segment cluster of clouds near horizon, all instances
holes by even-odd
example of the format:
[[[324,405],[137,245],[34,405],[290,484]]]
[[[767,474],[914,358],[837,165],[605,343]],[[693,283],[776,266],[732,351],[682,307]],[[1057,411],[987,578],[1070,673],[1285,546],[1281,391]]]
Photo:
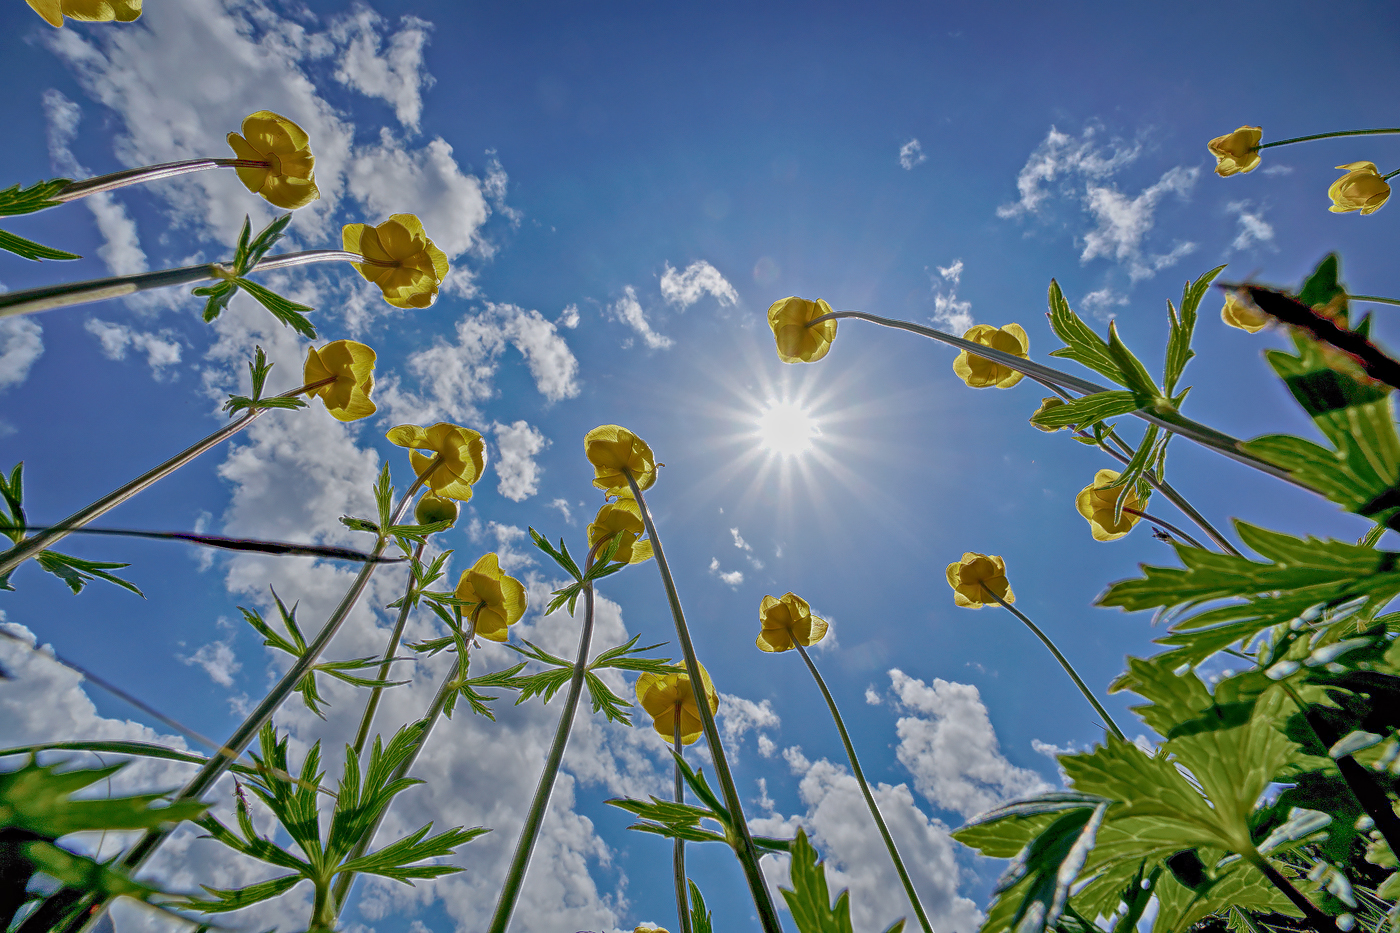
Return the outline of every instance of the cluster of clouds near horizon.
[[[386,422],[457,420],[488,425],[499,492],[514,502],[539,494],[542,481],[534,458],[553,441],[528,421],[491,418],[497,376],[515,349],[544,400],[561,403],[578,396],[584,375],[567,339],[582,320],[576,304],[553,316],[480,295],[470,265],[496,254],[487,222],[517,224],[504,165],[490,156],[480,176],[464,170],[442,137],[422,138],[423,92],[434,83],[423,58],[434,27],[412,16],[391,24],[365,5],[324,22],[277,13],[263,3],[190,0],[129,29],[99,34],[70,29],[48,35],[51,50],[71,67],[86,95],[121,121],[114,155],[125,166],[201,157],[253,107],[275,109],[302,124],[315,142],[322,200],[295,215],[290,239],[307,248],[332,242],[341,216],[414,211],[455,264],[445,292],[480,304],[382,379],[377,397]],[[898,713],[896,756],[913,783],[880,784],[876,790],[937,929],[970,930],[982,916],[959,887],[968,874],[935,811],[967,818],[1008,799],[1046,789],[1039,776],[1005,759],[976,687],[937,679],[928,684],[891,669],[889,693],[871,695]],[[476,929],[488,914],[554,724],[555,708],[530,704],[502,711],[498,724],[463,715],[449,723],[459,740],[430,744],[415,772],[429,783],[391,814],[386,837],[426,823],[493,826],[497,831],[465,848],[459,860],[474,870],[414,889],[371,881],[358,909],[366,923],[440,902],[461,929]],[[261,420],[219,468],[232,493],[220,526],[228,534],[350,543],[351,535],[332,516],[366,513],[380,457],[357,434],[317,409],[295,425]],[[647,729],[626,729],[581,716],[537,858],[529,900],[520,907],[518,930],[555,930],[561,916],[603,929],[631,925],[625,882],[602,891],[589,870],[614,856],[577,804],[579,789],[637,796],[666,791],[664,743]],[[1110,260],[1135,283],[1190,253],[1189,242],[1159,248],[1150,241],[1154,211],[1166,198],[1188,196],[1200,169],[1177,166],[1135,196],[1119,192],[1111,177],[1138,156],[1140,146],[1100,140],[1093,126],[1077,138],[1052,128],[1017,178],[1018,200],[996,211],[1004,221],[1028,222],[1042,217],[1056,200],[1074,202],[1094,224],[1080,237],[1082,261]],[[755,816],[754,827],[768,832],[807,828],[827,856],[832,887],[851,886],[857,927],[884,926],[906,907],[897,879],[870,832],[857,786],[843,764],[807,758],[797,746],[780,747],[781,720],[767,703],[726,695],[720,718],[736,753],[781,757],[798,783],[803,812]],[[0,657],[17,679],[0,690],[0,730],[9,744],[64,738],[135,738],[182,746],[182,740],[97,713],[77,676],[25,649],[9,644]],[[626,328],[622,342],[661,352],[676,345],[655,321],[663,308],[679,315],[706,298],[720,309],[741,303],[739,292],[714,265],[698,259],[659,273],[659,304],[625,283],[602,315]],[[216,323],[197,372],[211,400],[247,386],[243,366],[249,346],[259,344],[282,370],[300,371],[306,344],[241,298]],[[207,172],[162,184],[165,219],[214,254],[229,245],[246,212],[256,228],[273,216],[226,172]],[[325,618],[345,590],[350,571],[249,557],[228,562],[227,591],[270,612],[269,589],[298,593],[303,619]],[[144,354],[155,378],[173,378],[187,348],[157,320],[172,308],[158,297],[131,304],[146,329],[92,317],[85,326],[109,358]],[[155,867],[173,887],[250,884],[269,873],[187,832],[165,849]],[[272,282],[292,297],[319,306],[338,306],[352,335],[389,311],[366,282],[310,272]],[[117,194],[86,201],[104,243],[99,255],[114,275],[150,267],[153,250]],[[402,571],[377,574],[335,649],[346,657],[376,654],[388,621],[369,607],[390,603],[403,588]],[[356,706],[342,687],[330,684],[331,713],[325,722],[293,704],[278,716],[298,759],[315,740],[339,749]],[[0,323],[0,387],[20,385],[43,350],[41,325],[20,318]],[[59,172],[86,174],[71,149],[84,107],[52,89],[44,94],[50,157]],[[536,606],[554,584],[522,548],[520,527],[477,523],[475,540],[496,547],[507,570],[528,577]],[[956,295],[964,264],[955,258],[932,274],[935,321],[958,331],[973,323],[970,304]],[[386,695],[386,721],[409,721],[426,707],[442,658],[414,661],[413,683]],[[326,101],[325,79],[388,107],[396,123],[367,131]],[[232,689],[239,662],[218,639],[181,656],[230,691],[230,705],[245,709],[250,699]],[[575,620],[531,615],[519,630],[548,650],[569,653]],[[307,906],[305,890],[234,917],[238,926],[256,929]],[[1259,207],[1241,201],[1235,210],[1247,244],[1266,243],[1272,235]],[[601,599],[600,644],[622,643],[629,636],[620,606]],[[122,779],[169,786],[184,773],[143,764]],[[900,148],[899,165],[911,170],[927,158],[915,139]],[[160,924],[130,908],[120,918],[124,931]],[[488,667],[504,666],[510,655],[489,644],[482,655]],[[724,571],[716,558],[711,569],[723,584],[742,582],[742,570]],[[1110,309],[1118,297],[1108,289],[1100,301],[1084,299],[1090,310]],[[410,640],[437,634],[425,619],[416,619]],[[753,565],[751,550],[734,527],[735,548]],[[770,863],[773,884],[786,880],[783,859]],[[217,812],[227,819],[230,794],[221,787]],[[487,786],[500,792],[477,796],[453,790]],[[285,659],[272,657],[269,675],[285,670]]]

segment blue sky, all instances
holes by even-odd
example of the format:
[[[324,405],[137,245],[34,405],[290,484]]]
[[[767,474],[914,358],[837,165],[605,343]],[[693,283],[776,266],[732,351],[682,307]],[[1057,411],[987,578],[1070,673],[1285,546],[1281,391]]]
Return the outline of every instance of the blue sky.
[[[378,417],[346,428],[320,410],[277,414],[111,514],[105,524],[357,543],[336,518],[368,512],[370,483],[387,460],[401,489],[411,480],[407,459],[382,436],[394,423],[454,420],[488,436],[491,466],[457,529],[443,537],[455,575],[490,549],[541,598],[557,576],[527,548],[530,525],[578,549],[600,499],[582,455],[582,434],[601,422],[632,427],[667,465],[650,496],[702,657],[726,699],[721,713],[750,815],[769,829],[806,827],[853,898],[857,929],[884,929],[903,902],[816,692],[798,658],[753,649],[760,597],[795,590],[833,624],[833,644],[817,653],[939,932],[974,930],[1000,865],[975,859],[946,833],[986,807],[1060,781],[1051,754],[1101,737],[1092,712],[1035,639],[1004,611],[954,609],[942,568],[968,550],[1004,555],[1020,607],[1047,630],[1099,691],[1154,637],[1149,620],[1089,606],[1107,583],[1174,557],[1144,526],[1114,544],[1095,544],[1072,502],[1106,457],[1025,423],[1041,397],[1035,386],[971,391],[954,376],[947,347],[848,320],[826,361],[793,368],[776,360],[763,311],[788,294],[959,331],[972,323],[1021,323],[1039,360],[1057,345],[1043,317],[1049,279],[1100,329],[1111,319],[1151,368],[1160,368],[1167,300],[1201,272],[1228,261],[1225,277],[1294,286],[1331,249],[1352,292],[1400,296],[1390,237],[1396,206],[1367,217],[1326,211],[1334,165],[1363,160],[1400,168],[1394,138],[1335,140],[1270,150],[1253,174],[1217,179],[1205,141],[1248,123],[1272,138],[1397,123],[1386,90],[1400,84],[1400,18],[1388,3],[1187,5],[1154,11],[1126,4],[715,4],[705,5],[151,1],[139,24],[48,27],[19,2],[4,12],[4,185],[227,152],[223,136],[255,109],[283,112],[310,133],[323,201],[296,214],[288,249],[338,246],[340,224],[416,212],[455,268],[434,308],[400,313],[348,268],[325,265],[267,281],[313,306],[322,339],[354,337],[379,351]],[[306,344],[242,298],[212,326],[199,321],[200,300],[176,291],[46,314],[0,328],[0,467],[25,460],[30,517],[55,521],[215,429],[256,343],[270,353],[275,391],[295,386]],[[57,580],[24,568],[1,606],[5,619],[207,735],[222,737],[284,667],[238,619],[237,605],[269,609],[269,584],[316,626],[340,597],[349,572],[309,561],[214,557],[166,544],[68,540],[71,552],[126,561],[148,599],[97,586],[74,598]],[[605,797],[667,792],[669,767],[658,736],[580,716],[515,931],[620,930],[675,923],[666,842],[632,833]],[[461,715],[441,726],[391,829],[483,824],[496,830],[461,850],[462,875],[413,889],[370,885],[346,919],[379,932],[483,928],[558,713],[533,701],[486,721]],[[223,171],[10,220],[7,229],[87,256],[67,265],[0,257],[0,284],[9,289],[226,258],[245,212],[262,224],[274,213]],[[1311,431],[1259,355],[1283,338],[1226,329],[1214,293],[1203,303],[1186,413],[1236,436]],[[0,742],[161,735],[129,708],[40,660],[0,648],[15,679],[0,683]],[[1355,538],[1364,527],[1321,501],[1176,440],[1168,476],[1212,520]],[[606,581],[598,645],[674,640],[655,568],[646,563]],[[206,842],[182,837],[154,864],[171,885],[242,884],[263,876]],[[809,407],[822,432],[810,454],[785,460],[764,453],[754,425],[765,404],[784,397]],[[726,853],[691,847],[693,871],[725,930],[751,923],[741,876]],[[376,653],[403,576],[385,571],[330,652],[338,658]],[[327,722],[289,705],[277,720],[299,743],[346,741],[362,700],[335,687]],[[425,709],[442,666],[425,662],[385,703],[396,724]],[[573,651],[577,622],[530,613],[518,631],[563,654]],[[260,930],[303,909],[304,891],[239,921]],[[182,773],[141,766],[127,781],[174,787]],[[480,671],[505,666],[510,653],[488,645]],[[1129,698],[1104,700],[1125,725]],[[1380,307],[1380,340],[1398,336]]]

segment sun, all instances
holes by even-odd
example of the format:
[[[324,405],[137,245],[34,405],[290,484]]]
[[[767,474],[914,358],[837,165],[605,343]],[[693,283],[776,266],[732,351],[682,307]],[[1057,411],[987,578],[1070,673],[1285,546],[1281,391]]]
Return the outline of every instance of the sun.
[[[770,401],[757,419],[757,432],[763,446],[771,452],[783,456],[795,456],[810,450],[816,437],[821,433],[816,421],[805,407],[798,403],[786,400]]]

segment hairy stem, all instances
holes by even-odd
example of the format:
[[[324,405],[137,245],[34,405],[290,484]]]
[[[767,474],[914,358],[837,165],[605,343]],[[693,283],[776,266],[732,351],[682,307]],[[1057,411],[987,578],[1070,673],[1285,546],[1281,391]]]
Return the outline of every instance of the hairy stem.
[[[1318,933],[1342,933],[1333,918],[1317,907],[1265,858],[1256,854],[1250,861],[1262,874],[1304,914],[1304,920]]]
[[[726,807],[730,813],[734,842],[732,846],[745,874],[764,933],[782,933],[781,925],[759,863],[758,854],[744,816],[742,804],[733,780],[712,712],[701,694],[703,678],[679,597],[651,514],[635,478],[627,470],[626,474],[631,491],[639,506],[674,620],[690,682],[697,689],[697,708]]]
[[[839,733],[854,775],[860,787],[871,815],[874,819],[924,933],[933,933],[933,929],[882,816],[876,804],[860,765],[852,743],[836,704],[817,668],[803,646],[794,640],[794,644],[807,666],[825,699]]]
[[[1059,650],[1050,638],[1023,613],[988,588],[985,584],[981,584],[983,590],[1000,605],[1019,619],[1037,636],[1059,662],[1083,695],[1103,719],[1115,736],[1124,742],[1128,741],[1125,735],[1107,711],[1093,694],[1064,655]]]

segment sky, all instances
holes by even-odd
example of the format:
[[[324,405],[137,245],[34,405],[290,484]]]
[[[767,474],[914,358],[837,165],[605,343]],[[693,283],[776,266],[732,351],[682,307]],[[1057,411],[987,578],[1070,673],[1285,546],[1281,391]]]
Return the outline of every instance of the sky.
[[[1058,643],[1131,737],[1154,738],[1107,684],[1158,635],[1149,618],[1091,606],[1107,584],[1176,558],[1143,524],[1119,542],[1095,543],[1073,499],[1109,461],[1101,452],[1029,427],[1038,387],[970,390],[952,373],[953,350],[909,334],[844,320],[828,358],[811,366],[779,363],[763,313],[790,294],[960,333],[972,324],[1022,324],[1041,363],[1058,344],[1043,315],[1051,279],[1096,329],[1114,321],[1127,344],[1160,373],[1168,301],[1205,270],[1293,289],[1332,250],[1352,293],[1400,296],[1392,246],[1398,206],[1367,216],[1328,213],[1326,190],[1345,162],[1400,168],[1396,137],[1330,140],[1268,150],[1258,171],[1221,180],[1205,142],[1243,125],[1262,125],[1265,140],[1398,123],[1385,89],[1400,86],[1400,14],[1388,3],[1109,4],[543,3],[150,0],[139,23],[48,26],[17,0],[0,13],[0,118],[7,130],[0,186],[229,153],[224,138],[257,109],[285,114],[309,133],[322,199],[295,214],[282,249],[338,248],[340,225],[414,212],[453,266],[434,307],[401,312],[345,264],[266,275],[264,283],[312,306],[320,340],[355,338],[378,351],[376,416],[346,426],[321,408],[275,413],[106,516],[103,525],[367,546],[338,517],[372,514],[371,484],[386,462],[400,491],[413,480],[406,456],[383,437],[394,424],[454,421],[486,436],[489,466],[455,529],[438,537],[454,579],[488,550],[527,585],[532,607],[512,635],[571,656],[581,620],[540,614],[562,574],[529,545],[528,527],[583,552],[586,525],[602,502],[581,446],[589,428],[620,423],[647,440],[665,466],[649,497],[701,658],[722,695],[719,722],[754,831],[811,835],[835,890],[849,886],[856,930],[884,930],[907,906],[815,686],[797,657],[753,648],[762,596],[798,592],[832,628],[813,656],[828,681],[936,931],[972,933],[1003,867],[952,842],[948,832],[997,804],[1061,786],[1054,755],[1100,741],[1103,726],[1040,643],[1003,609],[956,609],[943,570],[966,551],[1003,555],[1018,605]],[[200,300],[176,289],[0,322],[0,468],[23,460],[30,520],[56,521],[218,428],[256,345],[274,362],[269,391],[297,386],[308,343],[243,296],[207,325]],[[216,555],[171,543],[69,538],[60,551],[122,562],[146,598],[98,583],[75,597],[56,579],[24,566],[0,606],[8,629],[86,667],[207,737],[228,735],[287,666],[241,620],[240,606],[274,614],[273,589],[310,629],[330,615],[354,570],[319,560]],[[495,723],[462,711],[439,725],[383,832],[490,826],[450,860],[467,871],[416,886],[361,881],[343,920],[352,931],[475,931],[485,927],[557,720],[559,705],[499,700]],[[518,933],[675,927],[668,841],[635,832],[606,798],[670,793],[670,757],[642,714],[627,728],[580,711],[514,922]],[[0,287],[10,290],[229,258],[245,214],[257,229],[277,213],[224,170],[133,188],[5,222],[8,230],[85,256],[68,264],[0,256]],[[1261,357],[1287,338],[1224,327],[1218,291],[1203,301],[1185,414],[1235,436],[1314,432]],[[32,650],[0,644],[0,747],[80,737],[187,741]],[[1312,496],[1176,439],[1167,476],[1212,521],[1356,539],[1365,523]],[[639,636],[663,658],[680,656],[654,561],[632,567],[599,585],[597,652]],[[153,875],[175,890],[251,883],[273,873],[183,831],[152,862]],[[334,776],[364,697],[332,683],[324,722],[295,701],[277,713],[296,760],[321,739]],[[405,573],[382,569],[326,656],[338,659],[380,654]],[[728,852],[695,845],[688,863],[722,930],[755,928],[752,904]],[[445,672],[442,658],[399,665],[412,682],[385,693],[382,728],[419,718]],[[811,416],[819,433],[806,453],[782,457],[765,448],[761,413],[784,401]],[[294,928],[311,901],[306,887],[228,919],[238,929]],[[177,788],[187,771],[142,763],[118,775],[116,790]],[[138,907],[120,907],[118,930],[166,929]],[[483,642],[473,673],[512,664],[508,648]],[[1395,344],[1394,309],[1376,306],[1377,339]],[[410,640],[439,634],[422,612],[408,621]],[[215,813],[231,813],[232,783],[214,790]],[[786,865],[768,861],[770,882],[786,883]],[[1151,510],[1184,521],[1159,497]]]

